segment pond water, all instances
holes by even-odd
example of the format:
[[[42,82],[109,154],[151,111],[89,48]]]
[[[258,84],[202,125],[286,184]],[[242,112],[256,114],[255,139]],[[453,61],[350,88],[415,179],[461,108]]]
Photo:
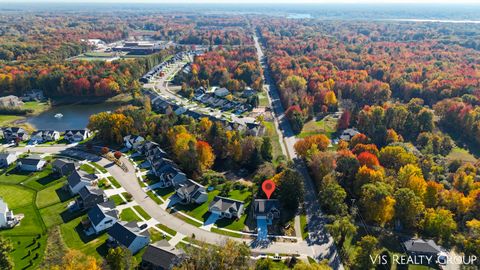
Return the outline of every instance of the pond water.
[[[59,131],[64,131],[70,129],[82,129],[87,126],[90,116],[97,113],[105,111],[112,111],[119,107],[119,104],[113,103],[102,103],[100,104],[89,104],[83,105],[79,104],[55,106],[49,110],[41,113],[41,114],[27,118],[26,122],[33,126],[36,129],[51,129]],[[56,118],[55,115],[60,113],[64,116],[60,118]]]

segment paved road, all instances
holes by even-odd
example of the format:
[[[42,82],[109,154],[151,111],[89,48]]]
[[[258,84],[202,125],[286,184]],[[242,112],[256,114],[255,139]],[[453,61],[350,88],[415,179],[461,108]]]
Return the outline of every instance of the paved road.
[[[132,195],[134,201],[144,209],[152,218],[184,235],[189,236],[195,234],[196,239],[212,244],[222,244],[228,239],[247,243],[251,248],[253,253],[271,253],[298,254],[305,259],[309,256],[314,257],[319,254],[314,247],[319,246],[323,251],[329,247],[328,242],[322,246],[317,245],[312,247],[310,243],[303,241],[297,243],[285,242],[273,242],[266,246],[261,245],[264,243],[258,243],[254,240],[229,237],[206,231],[187,223],[180,219],[173,216],[165,210],[160,207],[157,203],[150,198],[139,184],[135,172],[135,168],[129,160],[123,157],[122,158],[123,163],[127,166],[129,172],[124,172],[121,168],[115,165],[107,159],[78,150],[72,146],[64,145],[55,146],[28,148],[22,147],[7,149],[12,152],[25,152],[29,149],[33,152],[42,153],[72,155],[92,161],[102,166],[121,184],[124,189]]]
[[[316,188],[308,172],[305,164],[296,154],[294,150],[294,145],[297,139],[291,128],[289,123],[285,116],[285,110],[281,102],[279,94],[271,77],[268,66],[257,36],[254,36],[255,46],[257,50],[257,55],[264,71],[264,85],[267,91],[276,122],[277,132],[281,140],[288,153],[288,157],[292,159],[297,170],[302,174],[305,188],[304,205],[307,218],[309,235],[306,241],[314,253],[314,257],[318,259],[328,258],[331,266],[335,269],[343,269],[336,247],[331,236],[326,232],[324,215],[321,211],[316,192]]]

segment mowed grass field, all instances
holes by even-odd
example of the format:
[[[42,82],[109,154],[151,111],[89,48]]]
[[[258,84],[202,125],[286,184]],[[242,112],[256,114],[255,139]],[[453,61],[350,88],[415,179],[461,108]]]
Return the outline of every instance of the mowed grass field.
[[[107,253],[105,243],[107,234],[89,237],[85,236],[81,222],[86,216],[85,212],[76,211],[72,212],[68,210],[68,206],[74,199],[64,188],[66,181],[66,177],[59,177],[52,173],[50,164],[48,164],[43,171],[31,173],[17,171],[13,166],[0,172],[0,196],[8,205],[15,215],[23,215],[20,224],[11,229],[0,230],[0,235],[10,240],[14,246],[14,250],[11,255],[15,264],[15,269],[38,269],[43,259],[46,246],[49,239],[48,232],[55,228],[59,228],[62,241],[67,248],[76,249],[94,257],[99,258]],[[45,158],[51,161],[53,157]]]

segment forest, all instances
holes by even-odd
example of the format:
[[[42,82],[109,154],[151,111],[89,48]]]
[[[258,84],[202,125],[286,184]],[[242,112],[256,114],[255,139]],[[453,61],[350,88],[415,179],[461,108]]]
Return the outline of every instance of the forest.
[[[385,247],[385,237],[381,232],[375,237],[368,235],[365,225],[405,234],[430,238],[447,247],[455,246],[467,254],[480,254],[480,221],[480,188],[478,164],[450,158],[449,154],[457,145],[469,147],[473,152],[479,145],[480,118],[478,109],[480,93],[480,52],[472,40],[480,38],[480,27],[476,25],[464,25],[417,23],[321,22],[312,20],[260,19],[256,23],[258,32],[267,51],[268,63],[293,130],[299,134],[306,122],[342,109],[337,127],[340,131],[352,126],[360,132],[348,141],[340,140],[337,145],[329,146],[330,138],[322,134],[306,136],[295,144],[295,151],[306,163],[317,187],[322,208],[330,217],[331,223],[327,227],[341,249],[343,262],[354,269],[366,269],[373,266],[360,256],[367,253],[349,252],[344,245],[352,235],[360,248],[366,243],[378,253]]]

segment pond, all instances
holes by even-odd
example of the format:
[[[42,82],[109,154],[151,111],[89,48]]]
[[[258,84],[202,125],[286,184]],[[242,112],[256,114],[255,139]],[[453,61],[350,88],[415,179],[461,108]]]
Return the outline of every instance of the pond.
[[[64,131],[70,129],[81,129],[86,128],[90,116],[97,113],[107,111],[113,111],[120,105],[116,103],[101,103],[99,104],[87,104],[83,105],[79,104],[55,106],[48,110],[38,115],[29,117],[27,118],[26,122],[31,125],[36,129],[51,129],[59,131]],[[60,118],[54,117],[58,114],[62,114],[64,116]]]

